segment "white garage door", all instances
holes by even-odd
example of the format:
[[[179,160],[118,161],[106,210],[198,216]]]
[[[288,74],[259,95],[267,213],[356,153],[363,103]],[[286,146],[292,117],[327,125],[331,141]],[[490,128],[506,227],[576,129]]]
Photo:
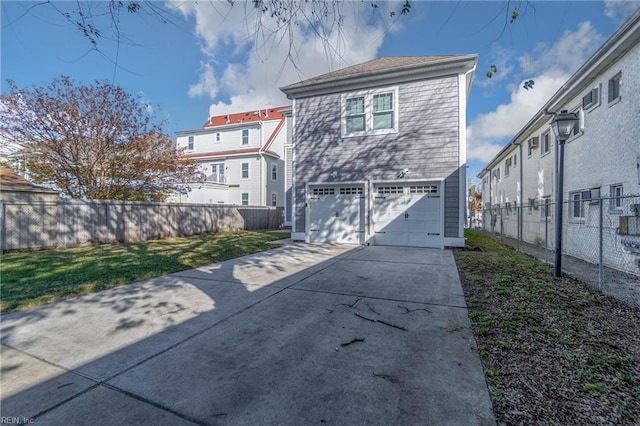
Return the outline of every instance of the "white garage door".
[[[309,242],[357,244],[362,244],[364,228],[363,224],[364,200],[363,187],[347,187],[328,186],[324,187],[311,187],[309,202]]]
[[[373,210],[373,221],[375,240],[375,245],[411,246],[420,247],[443,247],[443,237],[441,233],[441,209],[440,186],[436,184],[412,184],[410,185],[381,185],[375,187]]]

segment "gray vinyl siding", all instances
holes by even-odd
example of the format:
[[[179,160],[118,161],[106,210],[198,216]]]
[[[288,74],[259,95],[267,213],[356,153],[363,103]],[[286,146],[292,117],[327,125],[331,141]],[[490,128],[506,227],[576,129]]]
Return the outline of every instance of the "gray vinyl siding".
[[[447,178],[445,186],[445,227],[447,236],[458,236],[460,194],[458,184],[459,150],[458,75],[453,75],[425,80],[398,84],[398,133],[341,138],[341,93],[297,99],[296,104],[295,146],[296,156],[295,176],[296,180],[295,226],[298,233],[305,230],[305,184],[309,182],[323,182],[377,180],[396,181],[398,171],[406,168],[411,171],[404,180]],[[329,178],[332,171],[338,175],[336,180]]]
[[[445,237],[458,237],[460,217],[460,192],[459,188],[460,182],[459,176],[460,172],[458,168],[457,170],[445,179],[444,218],[444,229]]]

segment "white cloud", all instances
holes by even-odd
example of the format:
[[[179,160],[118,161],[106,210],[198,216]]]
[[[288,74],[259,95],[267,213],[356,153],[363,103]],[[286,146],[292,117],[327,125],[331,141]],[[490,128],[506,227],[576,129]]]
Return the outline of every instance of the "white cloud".
[[[605,4],[604,15],[610,18],[615,19],[625,19],[638,9],[640,5],[637,1],[621,0],[605,0],[604,3]]]
[[[202,50],[209,60],[203,67],[199,82],[189,87],[189,96],[209,96],[214,102],[209,110],[212,115],[283,105],[290,103],[278,88],[316,75],[369,60],[376,57],[387,30],[383,21],[371,19],[371,13],[359,3],[348,2],[332,4],[327,2],[328,7],[341,7],[342,24],[325,27],[324,32],[328,43],[302,20],[274,34],[270,32],[279,25],[276,19],[255,10],[252,3],[236,2],[234,6],[221,2],[184,2],[177,6],[183,15],[195,21],[195,33],[203,43]],[[224,69],[216,69],[216,59],[227,64]],[[299,7],[309,7],[307,2],[300,3]],[[263,27],[255,25],[260,18]],[[256,28],[261,28],[261,32],[256,33]]]
[[[205,63],[201,63],[201,69],[202,69],[199,81],[195,84],[189,86],[188,93],[189,97],[195,97],[203,95],[207,95],[212,98],[216,97],[219,91],[216,79],[213,68],[211,64]]]
[[[499,151],[505,142],[514,136],[542,107],[568,78],[581,66],[602,42],[602,36],[596,32],[592,25],[587,22],[579,25],[576,31],[568,31],[553,45],[540,44],[530,53],[520,56],[518,75],[524,75],[535,81],[534,89],[526,90],[520,84],[512,90],[509,103],[498,105],[494,111],[477,116],[467,128],[467,156],[468,160],[490,161]]]

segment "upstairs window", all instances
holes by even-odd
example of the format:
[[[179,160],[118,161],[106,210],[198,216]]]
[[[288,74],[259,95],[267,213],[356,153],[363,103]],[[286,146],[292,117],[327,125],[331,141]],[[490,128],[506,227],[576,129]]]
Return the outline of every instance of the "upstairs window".
[[[366,124],[364,108],[364,97],[355,97],[346,99],[346,131],[348,134],[365,131],[365,124]]]
[[[249,130],[247,129],[243,129],[242,132],[242,145],[248,145],[249,143]]]
[[[609,80],[608,85],[608,102],[611,103],[617,101],[620,97],[620,90],[621,76],[621,72]]]
[[[274,181],[278,180],[277,179],[277,164],[273,163],[271,167],[271,179]]]
[[[194,136],[188,136],[188,150],[193,150],[194,148]]]
[[[382,129],[392,129],[394,126],[394,116],[393,93],[386,93],[382,94],[373,95],[373,130]]]
[[[221,138],[221,136],[219,132],[217,133],[216,134],[216,142],[220,142]]]
[[[586,110],[599,104],[599,89],[597,88],[592,88],[584,97],[583,95],[582,103],[582,107],[585,111]]]
[[[248,179],[249,177],[249,163],[242,163],[241,168],[241,177],[244,179]]]
[[[394,133],[398,131],[397,88],[384,88],[386,89],[366,90],[360,91],[353,93],[342,95],[342,123],[341,128],[343,137],[367,135],[370,134],[383,134]]]
[[[540,145],[541,143],[541,153],[540,151],[541,156],[546,154],[550,152],[550,148],[551,144],[550,141],[550,132],[547,131],[547,132],[542,135]]]

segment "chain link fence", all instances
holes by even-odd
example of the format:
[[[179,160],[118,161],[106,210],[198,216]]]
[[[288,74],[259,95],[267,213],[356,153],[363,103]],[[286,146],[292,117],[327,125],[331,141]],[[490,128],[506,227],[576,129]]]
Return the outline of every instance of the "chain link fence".
[[[589,191],[570,193],[570,199],[562,202],[561,255],[562,271],[604,292],[633,305],[640,306],[640,195],[625,195],[602,197]],[[557,205],[549,198],[529,200],[521,205],[514,202],[490,206],[483,210],[483,229],[492,233],[500,240],[549,263],[555,263]]]

